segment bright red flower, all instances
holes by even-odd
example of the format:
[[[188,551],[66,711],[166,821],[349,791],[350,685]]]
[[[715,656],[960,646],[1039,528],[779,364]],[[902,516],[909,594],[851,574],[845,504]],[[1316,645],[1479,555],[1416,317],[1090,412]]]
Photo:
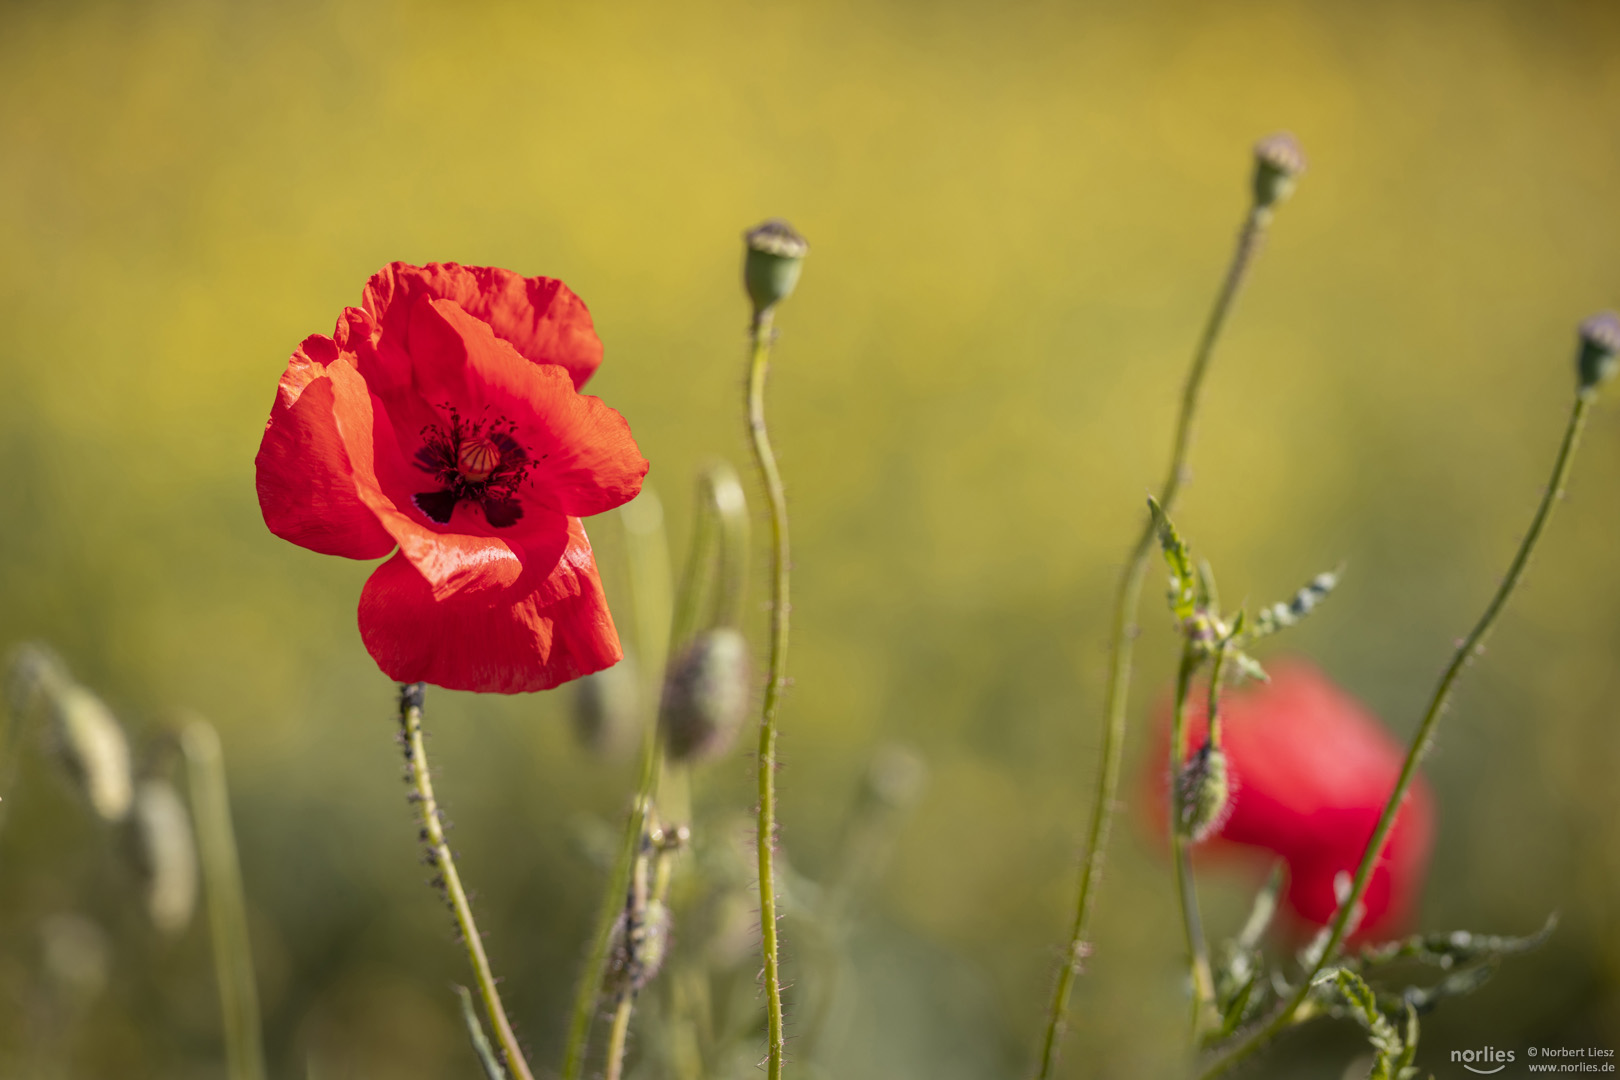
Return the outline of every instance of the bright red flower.
[[[1308,664],[1294,660],[1274,666],[1271,681],[1223,694],[1223,746],[1228,756],[1233,791],[1228,817],[1199,852],[1244,847],[1274,852],[1289,864],[1288,905],[1306,924],[1325,925],[1338,907],[1333,881],[1341,872],[1353,875],[1400,770],[1405,751],[1372,715]],[[1352,941],[1381,940],[1397,935],[1409,923],[1421,889],[1434,834],[1434,798],[1420,774],[1399,813],[1383,857],[1374,870],[1364,899],[1365,913]],[[1169,706],[1164,708],[1150,786],[1160,828],[1165,817]],[[1200,747],[1207,731],[1204,694],[1199,692],[1189,713],[1190,748]]]
[[[611,665],[623,656],[580,518],[609,510],[636,496],[648,467],[621,416],[596,398],[576,392],[600,364],[602,348],[584,304],[559,281],[492,268],[394,263],[373,276],[362,293],[362,306],[345,308],[331,337],[312,335],[295,351],[282,378],[256,462],[258,495],[265,521],[274,534],[317,552],[364,560],[395,554],[373,572],[360,597],[359,622],[363,643],[385,673],[400,682],[424,681],[449,688],[512,693],[545,689]]]

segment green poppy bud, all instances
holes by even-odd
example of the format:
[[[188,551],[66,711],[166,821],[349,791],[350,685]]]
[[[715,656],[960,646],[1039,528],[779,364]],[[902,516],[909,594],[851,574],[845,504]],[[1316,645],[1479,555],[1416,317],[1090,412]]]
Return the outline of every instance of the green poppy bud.
[[[748,648],[743,635],[734,629],[722,627],[702,632],[692,639],[671,667],[665,686],[660,719],[669,756],[679,762],[708,759],[726,752],[742,725],[750,700]]]
[[[105,704],[92,692],[80,685],[70,683],[49,688],[51,712],[51,745],[72,779],[94,811],[103,819],[110,822],[121,821],[129,811],[134,796],[130,749],[123,730]]]
[[[774,219],[765,222],[744,234],[746,248],[743,275],[745,287],[754,308],[756,316],[770,309],[793,292],[799,277],[802,261],[809,249],[808,242],[785,221]]]
[[[1224,823],[1229,810],[1231,789],[1227,757],[1220,747],[1206,742],[1194,755],[1184,768],[1178,783],[1182,833],[1195,844],[1204,841]]]
[[[1582,322],[1579,329],[1580,346],[1577,359],[1580,393],[1592,393],[1602,383],[1613,377],[1620,366],[1617,356],[1620,352],[1620,316],[1607,311],[1593,316]]]
[[[641,692],[638,671],[628,655],[617,664],[579,679],[576,684],[573,715],[575,736],[580,745],[593,752],[610,757],[620,756],[634,747],[643,724],[640,708]]]
[[[130,821],[135,861],[143,882],[147,912],[156,930],[167,936],[177,935],[187,927],[195,909],[198,884],[197,858],[190,819],[180,795],[168,780],[155,779],[142,782],[136,790]]]
[[[661,901],[652,899],[640,910],[627,910],[615,924],[608,963],[603,982],[604,990],[611,995],[639,992],[656,977],[667,955],[672,918],[669,908]]]
[[[1253,196],[1256,207],[1264,211],[1285,200],[1291,195],[1298,177],[1306,171],[1306,160],[1298,141],[1290,133],[1282,132],[1261,139],[1254,147],[1256,163],[1253,184]]]

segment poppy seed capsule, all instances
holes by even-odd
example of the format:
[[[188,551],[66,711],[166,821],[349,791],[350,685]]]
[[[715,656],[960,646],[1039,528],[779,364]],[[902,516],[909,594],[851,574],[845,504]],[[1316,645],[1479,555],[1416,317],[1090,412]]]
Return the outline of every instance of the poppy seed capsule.
[[[1301,146],[1291,133],[1280,132],[1261,139],[1254,147],[1256,164],[1253,182],[1253,198],[1257,208],[1267,209],[1285,200],[1291,195],[1298,177],[1306,171],[1306,161]]]
[[[99,816],[109,822],[121,821],[128,813],[133,797],[133,783],[128,742],[121,727],[103,702],[92,692],[76,683],[51,689],[51,739],[53,747],[73,781]]]
[[[792,294],[799,278],[802,261],[809,249],[807,241],[784,220],[774,219],[765,222],[744,234],[746,249],[743,273],[745,287],[757,316]]]
[[[1593,316],[1582,322],[1579,329],[1580,347],[1577,360],[1580,393],[1591,393],[1602,383],[1613,377],[1620,366],[1616,356],[1620,353],[1620,317],[1613,312],[1606,311]]]
[[[196,853],[190,820],[180,796],[173,785],[163,780],[146,780],[136,790],[131,818],[135,860],[143,881],[147,913],[156,929],[167,936],[177,935],[189,924],[195,908],[198,880]]]
[[[723,627],[702,632],[689,643],[674,664],[665,682],[661,721],[668,752],[673,760],[683,762],[713,758],[728,749],[743,722],[749,703],[749,661],[746,641],[739,631]]]
[[[501,461],[501,452],[493,441],[487,438],[478,437],[469,439],[462,443],[457,454],[457,468],[463,478],[474,483],[484,481],[496,471]]]
[[[1186,765],[1178,781],[1182,833],[1194,843],[1203,842],[1224,823],[1230,806],[1230,779],[1226,755],[1220,747],[1206,742]]]

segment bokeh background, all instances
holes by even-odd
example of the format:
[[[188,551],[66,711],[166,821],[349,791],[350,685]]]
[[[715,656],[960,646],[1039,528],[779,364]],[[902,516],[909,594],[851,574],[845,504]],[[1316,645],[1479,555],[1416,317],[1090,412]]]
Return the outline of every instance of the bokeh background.
[[[930,782],[856,931],[859,1014],[830,1058],[840,1077],[1019,1077],[1028,1068],[1066,922],[1096,754],[1108,596],[1147,487],[1160,479],[1181,373],[1240,221],[1253,139],[1286,127],[1307,146],[1311,171],[1281,214],[1214,369],[1180,524],[1234,594],[1268,602],[1341,558],[1350,568],[1340,594],[1289,641],[1406,735],[1452,646],[1488,597],[1538,497],[1568,403],[1575,322],[1620,300],[1620,78],[1613,7],[1564,3],[934,3],[5,3],[0,27],[0,641],[48,640],[148,743],[186,706],[214,720],[226,744],[274,1077],[475,1077],[447,984],[466,976],[445,915],[423,882],[393,739],[392,688],[360,647],[353,610],[369,566],[317,556],[270,537],[255,506],[252,460],[284,358],[305,334],[325,331],[383,262],[454,260],[563,277],[591,305],[608,357],[591,389],[630,418],[681,551],[695,465],[713,454],[747,462],[739,411],[746,311],[737,282],[741,229],[771,214],[789,217],[814,244],[799,293],[784,310],[770,405],[795,515],[796,593],[781,808],[787,855],[809,877],[828,873],[862,770],[878,745],[902,740],[928,760]],[[1620,671],[1620,402],[1599,407],[1565,507],[1485,659],[1471,671],[1427,769],[1443,810],[1423,926],[1527,933],[1554,909],[1565,919],[1553,943],[1428,1022],[1420,1065],[1450,1077],[1452,1048],[1620,1045]],[[166,945],[143,930],[111,848],[26,734],[0,846],[0,1075],[68,1077],[222,1076],[205,925]],[[552,1063],[601,880],[578,838],[624,809],[633,767],[577,746],[565,691],[512,699],[435,692],[428,701],[440,785],[511,1009],[538,1062]],[[1183,1002],[1168,873],[1146,829],[1127,821],[1100,899],[1096,955],[1078,990],[1064,1076],[1175,1076]],[[63,912],[94,919],[112,944],[107,989],[76,1012],[53,1007],[40,927]],[[1326,1027],[1290,1038],[1254,1074],[1336,1077],[1359,1040]],[[1169,678],[1174,642],[1149,593],[1135,702],[1140,719]],[[747,811],[752,759],[740,751],[700,778],[705,806]],[[1239,920],[1250,882],[1217,873],[1204,890],[1215,929]],[[612,516],[591,525],[610,587],[623,597],[623,540]]]

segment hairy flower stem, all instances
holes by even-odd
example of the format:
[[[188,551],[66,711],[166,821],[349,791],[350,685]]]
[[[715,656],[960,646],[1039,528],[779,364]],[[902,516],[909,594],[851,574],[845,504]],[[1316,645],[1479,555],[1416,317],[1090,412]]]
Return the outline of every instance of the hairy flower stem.
[[[604,1075],[605,1080],[621,1080],[622,1073],[627,1044],[628,1029],[633,1010],[634,995],[628,989],[619,995],[612,1022],[607,1053],[607,1065]]]
[[[1131,550],[1120,580],[1111,626],[1109,675],[1105,694],[1103,746],[1071,931],[1051,1001],[1037,1073],[1038,1080],[1049,1080],[1054,1071],[1073,985],[1090,948],[1087,941],[1096,883],[1100,878],[1110,834],[1122,764],[1127,707],[1136,630],[1135,619],[1154,535],[1152,518],[1148,518]],[[1204,378],[1224,323],[1246,278],[1272,216],[1272,210],[1251,205],[1225,277],[1197,346],[1185,381],[1168,474],[1157,499],[1167,515],[1173,512],[1184,478]]]
[[[785,492],[768,434],[764,406],[765,383],[773,335],[771,307],[756,311],[752,327],[752,355],[747,391],[747,408],[753,452],[770,502],[773,547],[770,646],[758,747],[757,857],[760,900],[764,990],[766,995],[768,1048],[767,1080],[778,1080],[782,1073],[784,1040],[774,867],[777,712],[782,688],[789,627],[789,535]]]
[[[1175,885],[1181,913],[1193,994],[1191,1029],[1194,1045],[1205,1026],[1217,1020],[1214,987],[1190,860],[1190,838],[1185,830],[1187,794],[1179,781],[1187,760],[1188,736],[1186,720],[1192,679],[1201,662],[1189,641],[1184,647],[1176,683],[1171,735],[1169,801],[1170,827]]]
[[[444,832],[441,814],[435,799],[425,750],[423,718],[424,683],[401,684],[399,694],[399,720],[413,802],[417,805],[430,864],[436,871],[466,948],[481,999],[508,1068],[520,1080],[534,1080],[503,1007],[483,943]]]
[[[220,741],[212,725],[200,719],[189,721],[179,737],[186,765],[207,903],[223,1024],[227,1080],[264,1080],[266,1075],[261,1024],[243,890]]]
[[[655,714],[644,725],[636,793],[618,854],[598,912],[588,958],[578,980],[561,1071],[561,1080],[580,1080],[616,922],[621,914],[634,863],[643,839],[663,761],[663,747]],[[644,700],[656,704],[662,685],[665,659],[670,643],[671,607],[667,546],[661,506],[652,490],[644,488],[640,497],[620,510],[628,545],[630,581],[635,602],[637,640],[645,679]]]
[[[1336,955],[1349,931],[1351,920],[1366,891],[1374,869],[1383,856],[1399,810],[1422,761],[1433,743],[1434,731],[1464,668],[1483,651],[1484,642],[1520,581],[1556,503],[1561,501],[1592,399],[1590,392],[1576,396],[1546,492],[1501,584],[1475,626],[1457,648],[1443,674],[1408,749],[1398,778],[1363,854],[1348,895],[1340,901],[1326,943],[1290,998],[1268,1021],[1210,1063],[1201,1075],[1201,1080],[1213,1080],[1266,1045],[1291,1023],[1293,1018],[1310,993],[1317,975]]]

